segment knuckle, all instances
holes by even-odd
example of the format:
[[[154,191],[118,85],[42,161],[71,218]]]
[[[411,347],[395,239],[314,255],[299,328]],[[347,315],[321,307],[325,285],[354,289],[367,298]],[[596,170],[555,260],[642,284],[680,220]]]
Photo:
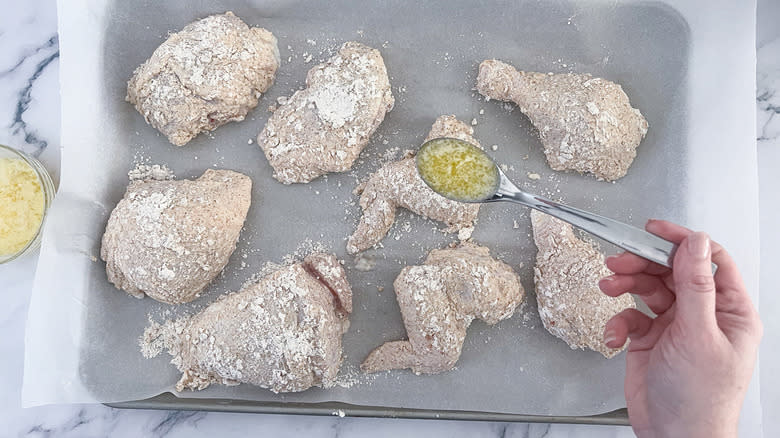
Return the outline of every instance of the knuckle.
[[[709,292],[714,290],[714,280],[712,275],[700,274],[692,275],[687,282],[687,285],[690,290],[697,292]]]

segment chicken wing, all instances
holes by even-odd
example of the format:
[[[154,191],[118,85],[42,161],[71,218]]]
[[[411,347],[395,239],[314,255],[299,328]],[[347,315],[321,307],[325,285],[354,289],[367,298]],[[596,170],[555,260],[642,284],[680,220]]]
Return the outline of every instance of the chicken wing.
[[[369,180],[357,189],[361,192],[360,205],[363,212],[357,229],[348,240],[347,251],[351,254],[358,253],[378,243],[385,237],[395,220],[395,212],[398,207],[403,207],[421,216],[445,223],[450,226],[450,231],[456,231],[473,225],[479,211],[479,204],[467,204],[446,199],[429,188],[419,176],[413,155],[409,155],[399,161],[387,164],[370,176]],[[457,120],[453,115],[439,117],[433,125],[425,141],[436,138],[447,137],[457,138],[479,146],[479,142],[473,136],[473,130],[469,125]]]
[[[274,171],[273,176],[282,183],[306,183],[326,173],[345,171],[349,169],[394,104],[386,68],[379,51],[356,42],[346,42],[336,55],[308,72],[306,82],[307,88],[296,92],[274,112],[257,139]]]
[[[257,105],[259,96],[272,85],[280,60],[276,37],[267,30],[248,26],[231,12],[220,15],[214,15],[189,24],[181,31],[173,34],[157,48],[149,59],[136,69],[128,83],[126,100],[133,104],[146,121],[161,132],[174,145],[183,146],[200,133],[213,130],[231,121],[242,121],[250,109]]]
[[[553,170],[572,170],[583,173],[591,173],[601,180],[613,181],[625,176],[636,155],[636,149],[647,132],[648,123],[639,111],[631,106],[627,96],[619,84],[587,74],[550,74],[519,71],[509,65],[497,60],[486,60],[480,64],[477,85],[478,91],[488,99],[515,102],[538,130],[548,163]]]
[[[284,267],[254,283],[247,285],[238,292],[224,296],[195,315],[162,325],[152,324],[146,330],[141,344],[161,343],[173,357],[172,362],[183,373],[175,389],[204,389],[213,383],[231,385],[246,383],[266,388],[276,393],[303,391],[313,386],[329,387],[334,384],[342,359],[341,338],[348,328],[352,294],[343,269],[334,255],[317,253],[305,258],[303,262]],[[144,354],[150,358],[158,354],[159,349]]]
[[[119,288],[138,298],[142,298],[145,294],[161,302],[172,304],[184,303],[194,300],[201,292],[224,268],[234,250],[251,202],[251,179],[234,171],[209,169],[197,180],[167,181],[147,180],[131,181],[125,194],[110,215],[102,240],[101,257],[105,262],[109,281]]]
[[[452,369],[460,356],[467,329],[473,319],[478,318],[491,325],[512,316],[515,309],[523,300],[524,292],[518,276],[508,265],[491,257],[487,248],[467,242],[457,247],[431,251],[423,265],[405,267],[393,283],[409,340],[388,342],[373,350],[360,366],[365,372],[376,372],[384,370],[411,368],[414,373],[434,374]]]
[[[571,225],[533,209],[531,216],[534,240],[538,250],[534,275],[539,312],[542,321],[546,329],[553,335],[562,339],[573,349],[581,349],[588,348],[598,352],[608,358],[615,356],[624,348],[612,349],[605,346],[602,339],[605,325],[611,317],[627,308],[636,308],[632,296],[626,294],[615,298],[603,294],[598,287],[599,280],[613,273],[605,265],[603,255],[593,246],[575,236]]]

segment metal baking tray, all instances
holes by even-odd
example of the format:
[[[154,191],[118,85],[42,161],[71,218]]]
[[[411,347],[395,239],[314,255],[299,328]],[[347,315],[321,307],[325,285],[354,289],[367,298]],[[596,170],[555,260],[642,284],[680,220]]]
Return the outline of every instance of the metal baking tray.
[[[304,226],[317,219],[319,190],[326,194],[338,183],[348,194],[357,179],[378,167],[375,159],[388,147],[416,148],[438,114],[454,114],[466,122],[476,118],[475,135],[484,145],[499,144],[498,160],[508,165],[509,176],[546,195],[638,225],[649,217],[685,218],[685,203],[679,201],[675,185],[686,180],[686,74],[690,37],[685,19],[666,3],[641,1],[615,2],[589,1],[494,1],[366,2],[343,0],[328,2],[223,0],[190,2],[116,1],[108,8],[112,23],[105,31],[105,93],[130,148],[116,157],[117,162],[131,162],[138,153],[153,162],[174,163],[179,177],[193,177],[212,164],[253,175],[253,204],[258,198],[292,218],[288,224]],[[274,86],[244,122],[228,124],[209,135],[204,134],[179,151],[152,130],[123,99],[126,77],[171,32],[200,17],[229,10],[252,25],[264,26],[277,36],[283,61]],[[346,40],[358,40],[382,50],[397,102],[353,171],[306,185],[278,188],[257,145],[246,145],[261,130],[270,103],[302,85],[306,71]],[[617,184],[604,183],[587,176],[552,172],[545,164],[538,138],[528,120],[510,106],[482,101],[473,90],[478,62],[495,56],[526,70],[589,73],[619,82],[650,122],[650,131],[628,176]],[[342,411],[347,416],[628,425],[625,408],[590,416],[532,415],[471,410],[398,408],[330,402],[306,403],[289,396],[287,402],[242,400],[238,398],[182,398],[166,393],[143,400],[107,404],[112,407],[328,415]],[[502,240],[501,229],[512,229],[512,217],[486,205],[474,236],[513,266],[525,265],[521,275],[532,314],[536,307],[530,270],[536,250],[524,231]],[[280,259],[290,248],[285,229],[279,236],[261,232],[283,222],[263,219],[262,223],[248,223],[244,233],[254,236],[254,242],[241,240],[238,251],[262,240],[267,250],[261,257],[249,252],[249,263]],[[452,240],[438,235],[409,249],[413,235],[385,239],[384,255],[413,265],[430,249]],[[369,328],[377,308],[397,313],[390,286],[384,294],[368,304],[365,291],[357,290],[351,331]],[[469,361],[476,347],[488,354],[508,347],[483,343],[492,330],[476,322],[469,331],[462,360]],[[121,325],[126,317],[134,331],[141,322],[119,313],[124,298],[115,293],[91,297]],[[98,358],[119,354],[115,359],[133,367],[137,358],[114,351],[120,340],[107,331],[105,341],[83,357]],[[342,238],[353,230],[354,215],[343,221],[343,197],[335,213],[323,216],[330,230]],[[119,373],[84,361],[81,366],[87,384],[98,388]],[[215,291],[233,290],[253,271],[243,271],[238,275],[224,275],[210,288],[209,301],[216,297]],[[400,267],[393,263],[386,272],[349,272],[354,285],[376,276],[388,287]],[[104,330],[107,322],[102,310],[88,313],[86,330]],[[514,342],[535,342],[543,328],[522,331]],[[123,190],[120,175],[108,191],[114,203]],[[425,227],[420,220],[402,212],[397,221]],[[109,289],[102,273],[97,272],[92,288]],[[314,202],[304,207],[283,202],[297,196]],[[512,212],[528,231],[528,213]],[[526,179],[526,170],[543,174],[537,182]],[[568,354],[566,345],[556,339],[556,354]],[[342,258],[344,242],[334,239],[334,250]],[[414,76],[414,65],[437,77]],[[235,256],[225,272],[236,272]],[[585,367],[596,358],[581,356]],[[424,385],[440,382],[431,376]],[[144,310],[155,304],[144,299]],[[504,331],[504,337],[518,335],[512,331]],[[392,334],[404,334],[401,325]],[[651,199],[637,200],[639,193]]]
[[[165,393],[149,399],[116,403],[105,403],[109,407],[131,409],[148,409],[227,412],[277,414],[315,415],[326,416],[367,417],[421,419],[434,419],[476,421],[588,424],[609,425],[630,425],[626,408],[597,415],[587,416],[555,416],[512,414],[472,411],[433,410],[419,409],[391,408],[376,406],[360,406],[344,403],[329,402],[312,404],[302,403],[275,403],[271,402],[261,403],[243,400],[179,398],[170,393]]]

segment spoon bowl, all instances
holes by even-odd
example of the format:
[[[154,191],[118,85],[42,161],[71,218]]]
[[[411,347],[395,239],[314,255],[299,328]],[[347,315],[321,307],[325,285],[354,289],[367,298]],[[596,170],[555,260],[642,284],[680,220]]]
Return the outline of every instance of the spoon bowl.
[[[437,138],[424,143],[415,157],[418,172],[427,185],[446,198],[461,202],[479,203],[493,197],[498,190],[501,178],[499,169],[491,158],[481,150],[472,144],[462,140],[451,138]]]

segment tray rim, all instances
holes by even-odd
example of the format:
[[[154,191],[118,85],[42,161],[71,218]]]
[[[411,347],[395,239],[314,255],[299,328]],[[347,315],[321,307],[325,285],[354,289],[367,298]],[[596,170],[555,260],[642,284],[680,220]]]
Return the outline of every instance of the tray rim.
[[[332,416],[344,417],[443,420],[542,423],[580,424],[626,426],[630,425],[626,408],[589,416],[566,416],[517,414],[475,411],[441,410],[401,408],[356,405],[338,402],[304,403],[274,402],[265,402],[231,399],[205,398],[180,398],[169,392],[146,399],[102,404],[119,409],[144,409],[243,413]]]

